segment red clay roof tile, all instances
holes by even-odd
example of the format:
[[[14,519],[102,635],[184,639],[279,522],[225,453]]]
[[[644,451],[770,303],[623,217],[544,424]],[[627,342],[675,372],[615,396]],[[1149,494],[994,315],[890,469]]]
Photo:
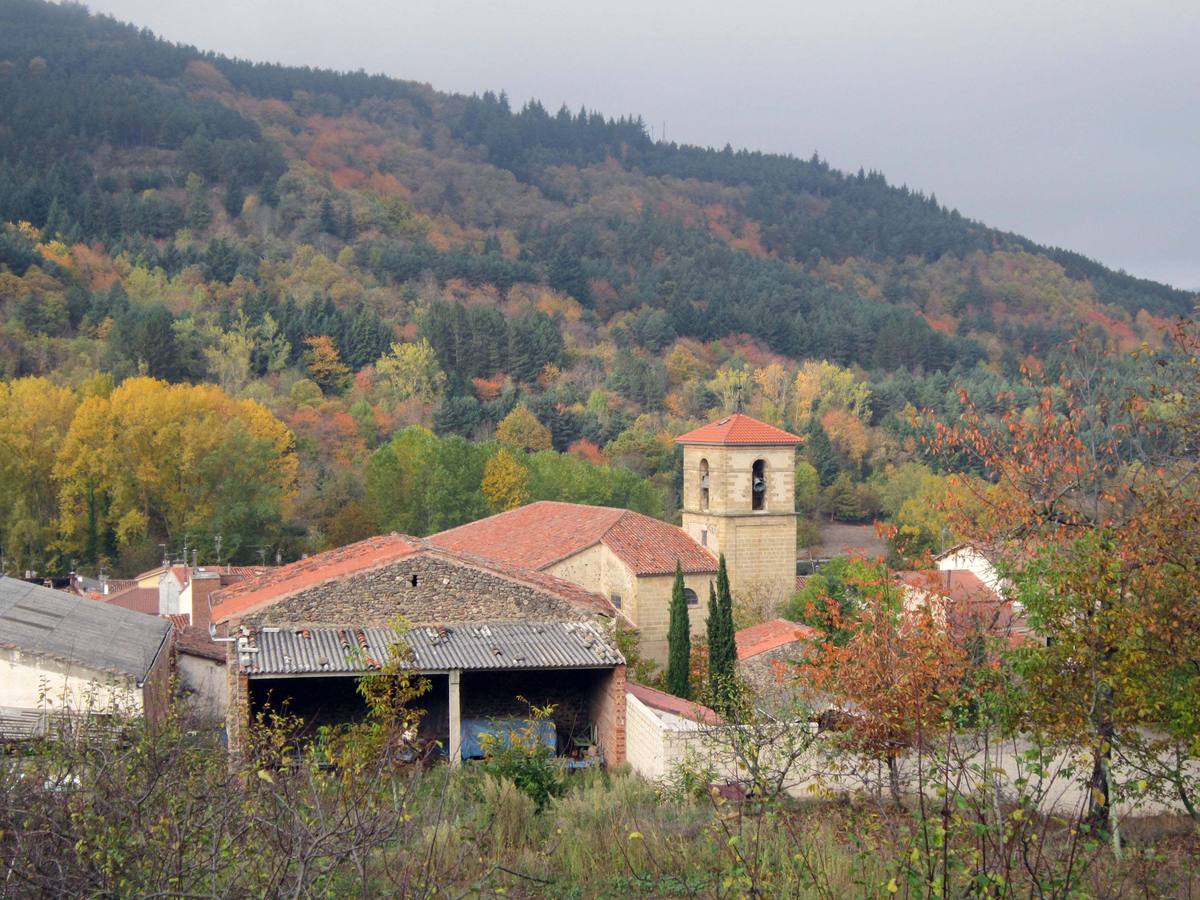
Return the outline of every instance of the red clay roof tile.
[[[804,442],[802,438],[784,430],[760,421],[742,413],[735,413],[716,422],[705,425],[677,437],[675,443],[686,444],[719,444],[762,445],[795,445]]]
[[[131,587],[124,590],[100,597],[102,601],[111,605],[134,611],[157,616],[159,612],[159,587],[144,588],[138,587]]]
[[[679,698],[665,692],[633,682],[626,682],[626,691],[650,708],[666,712],[703,724],[720,725],[723,721],[717,713],[709,708],[694,702]]]
[[[603,543],[637,575],[673,574],[678,559],[685,573],[716,573],[717,559],[677,526],[629,510],[552,501],[539,501],[433,535],[428,539],[432,544],[456,551],[470,552],[484,558],[532,569],[543,570],[598,543]]]
[[[739,630],[735,635],[738,660],[744,660],[784,645],[799,641],[818,640],[822,637],[819,631],[806,625],[778,618]]]
[[[311,556],[232,585],[213,595],[212,620],[219,621],[247,611],[256,606],[277,600],[285,596],[343,575],[382,565],[416,552],[422,545],[419,539],[393,534],[371,538]]]

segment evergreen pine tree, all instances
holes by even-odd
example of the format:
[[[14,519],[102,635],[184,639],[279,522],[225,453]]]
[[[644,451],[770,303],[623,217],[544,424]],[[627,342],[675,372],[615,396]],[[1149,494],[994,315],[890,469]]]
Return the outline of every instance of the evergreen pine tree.
[[[336,236],[338,230],[338,226],[333,205],[329,197],[325,196],[322,200],[319,206],[318,215],[318,220],[320,231]]]
[[[669,612],[667,686],[668,691],[678,697],[687,698],[689,694],[690,626],[681,564],[677,561]]]
[[[809,425],[805,447],[806,456],[817,472],[822,486],[827,487],[833,482],[838,473],[838,465],[836,453],[826,431],[822,426],[818,418],[814,414]]]

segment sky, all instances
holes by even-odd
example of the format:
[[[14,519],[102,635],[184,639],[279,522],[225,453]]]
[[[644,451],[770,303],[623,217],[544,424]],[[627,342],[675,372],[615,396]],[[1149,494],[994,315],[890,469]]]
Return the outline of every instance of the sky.
[[[383,73],[462,93],[506,90],[515,106],[536,97],[549,109],[583,106],[610,115],[641,114],[655,136],[682,142],[820,156],[842,170],[875,169],[989,225],[1084,253],[1112,267],[1200,291],[1200,3],[1195,0],[945,0],[790,0],[611,0],[584,2],[565,0],[439,0],[417,4],[407,0],[89,0],[89,8],[146,27],[171,40],[248,59]]]

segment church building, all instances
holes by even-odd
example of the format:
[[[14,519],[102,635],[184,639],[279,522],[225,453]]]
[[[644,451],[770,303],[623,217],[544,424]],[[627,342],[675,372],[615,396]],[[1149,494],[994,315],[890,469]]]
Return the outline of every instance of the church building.
[[[676,562],[682,566],[693,639],[704,640],[709,584],[715,581],[720,553],[725,553],[733,595],[779,603],[790,597],[795,585],[796,529],[794,498],[794,456],[799,437],[742,414],[735,414],[678,437],[684,451],[682,528],[628,510],[543,500],[430,536],[430,544],[558,577],[605,597],[640,633],[642,653],[662,665],[666,662],[670,599]]]

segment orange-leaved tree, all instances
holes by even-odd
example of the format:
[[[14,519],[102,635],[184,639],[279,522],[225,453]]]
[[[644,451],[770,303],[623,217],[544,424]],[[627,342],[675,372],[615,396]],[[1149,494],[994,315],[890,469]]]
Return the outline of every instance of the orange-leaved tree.
[[[898,804],[901,793],[899,757],[911,749],[924,748],[951,726],[950,711],[964,700],[964,677],[967,671],[967,654],[953,640],[927,605],[905,605],[905,593],[884,566],[860,560],[846,570],[846,588],[854,599],[847,605],[834,596],[810,607],[810,622],[824,616],[823,628],[829,638],[812,646],[797,674],[813,693],[833,705],[822,716],[823,726],[841,733],[841,745],[855,754],[884,761],[888,767],[890,791]]]
[[[973,491],[970,508],[950,506],[954,530],[996,557],[1034,632],[1044,639],[1012,651],[1016,686],[1025,693],[1016,727],[1051,735],[1067,748],[1089,753],[1090,822],[1108,831],[1118,783],[1112,770],[1115,756],[1146,749],[1146,733],[1157,735],[1140,765],[1149,777],[1134,782],[1168,788],[1196,815],[1197,782],[1183,762],[1200,754],[1200,541],[1200,469],[1196,454],[1200,414],[1200,345],[1193,327],[1181,326],[1171,347],[1135,380],[1118,381],[1111,373],[1131,371],[1130,361],[1110,358],[1078,341],[1059,381],[1036,384],[1036,404],[1025,409],[1003,396],[999,415],[989,415],[964,394],[962,419],[937,426],[931,442],[933,452],[976,468],[985,477]]]

